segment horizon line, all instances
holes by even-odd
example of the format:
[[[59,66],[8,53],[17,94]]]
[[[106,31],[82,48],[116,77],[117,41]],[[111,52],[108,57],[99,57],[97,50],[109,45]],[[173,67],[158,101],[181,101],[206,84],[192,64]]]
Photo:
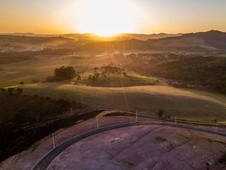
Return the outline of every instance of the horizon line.
[[[164,32],[154,33],[144,33],[140,32],[142,33],[134,32],[125,32],[110,36],[105,36],[108,37],[114,37],[122,35],[130,34],[139,35],[153,35],[166,34],[171,35],[169,34],[173,35],[184,34],[196,33],[209,32],[214,31],[226,33],[226,31],[214,29],[209,29],[211,30],[200,31],[202,30],[198,31],[185,32],[171,33]],[[43,33],[27,32],[0,32],[0,35],[9,34],[25,34],[29,35],[27,34],[34,35],[66,35],[70,34],[87,35],[92,35],[96,36],[103,37],[103,36],[93,33],[89,32],[85,33],[74,32],[62,33]]]

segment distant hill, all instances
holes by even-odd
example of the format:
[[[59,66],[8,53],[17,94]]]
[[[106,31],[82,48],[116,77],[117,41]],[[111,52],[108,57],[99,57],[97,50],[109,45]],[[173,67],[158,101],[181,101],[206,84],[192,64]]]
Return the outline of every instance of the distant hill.
[[[0,35],[0,51],[19,50],[38,50],[46,48],[52,48],[54,49],[59,48],[70,49],[78,51],[82,51],[99,52],[119,50],[128,52],[139,51],[149,51],[153,50],[158,51],[181,52],[226,52],[226,33],[212,30],[213,31],[184,34],[153,34],[149,35],[141,34],[122,34],[111,38],[107,38],[99,37],[93,34],[69,34],[53,36],[49,35],[24,34]]]
[[[149,40],[150,46],[152,49],[159,49],[177,51],[209,51],[222,50],[226,50],[226,34],[225,32],[215,31],[210,31],[206,32],[202,32],[196,33],[184,34],[181,36],[177,37],[165,38],[154,41],[153,40]]]
[[[112,37],[108,37],[104,38],[93,34],[65,34],[60,36],[64,37],[69,38],[77,40],[101,41],[119,41],[135,39],[138,40],[142,40],[144,41],[150,39],[158,39],[170,37],[177,37],[183,35],[181,34],[169,34],[161,33],[159,34],[120,34],[116,36]]]
[[[68,47],[70,47],[74,42],[74,40],[67,38],[59,36],[40,36],[32,34],[28,35],[28,34],[8,34],[3,35],[0,35],[0,51],[27,51],[34,50],[32,51],[41,50],[47,48],[58,48],[63,46]]]
[[[141,40],[141,38],[135,38],[137,36],[130,36],[134,38],[133,39],[122,40],[108,41],[109,42],[101,41],[95,41],[87,43],[82,46],[80,50],[102,51],[111,50],[134,51],[147,51],[151,50],[164,51],[175,52],[173,51],[180,52],[203,52],[226,51],[226,33],[218,31],[207,31],[209,32],[204,32],[185,34],[179,35],[172,37],[167,37],[156,39]],[[144,35],[140,35],[144,37],[146,36]]]

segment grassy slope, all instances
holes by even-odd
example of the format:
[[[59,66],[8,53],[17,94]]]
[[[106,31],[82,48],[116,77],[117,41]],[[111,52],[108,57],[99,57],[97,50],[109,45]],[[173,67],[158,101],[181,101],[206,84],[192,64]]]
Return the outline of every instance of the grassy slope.
[[[0,94],[0,129],[1,131],[2,126],[14,127],[18,127],[24,124],[28,124],[37,123],[50,119],[50,118],[58,116],[66,111],[68,111],[70,107],[70,103],[66,102],[65,103],[58,101],[45,98],[34,97],[30,96],[16,95]]]
[[[155,84],[157,80],[154,78],[142,76],[135,75],[131,75],[127,77],[122,76],[118,76],[114,75],[116,76],[111,76],[110,79],[104,78],[99,78],[97,81],[93,82],[89,80],[86,78],[78,82],[81,83],[88,85],[100,87],[124,87],[146,85],[153,85]]]
[[[226,103],[226,99],[222,96],[220,101],[218,96],[215,97],[211,95],[201,94],[197,94],[196,92],[190,92],[187,90],[177,90],[179,89],[163,86],[151,86],[139,87],[117,88],[106,88],[56,84],[44,84],[42,85],[27,85],[27,90],[25,90],[25,94],[40,94],[44,96],[49,96],[55,98],[72,98],[80,102],[84,101],[84,103],[106,107],[128,109],[139,109],[154,112],[159,109],[163,109],[172,114],[170,115],[178,115],[179,117],[208,120],[218,118],[219,120],[226,121],[226,111],[224,103]],[[26,60],[14,63],[0,64],[0,87],[4,86],[15,85],[22,81],[26,82],[24,84],[30,83],[34,80],[44,80],[48,75],[52,75],[55,68],[64,65],[71,65],[81,70],[86,70],[95,67],[100,67],[108,63],[121,64],[113,58],[109,56],[94,57],[89,55],[80,57],[67,55],[57,56],[35,56],[35,60]],[[113,82],[112,80],[112,86],[115,86]]]
[[[68,66],[73,66],[79,70],[77,71],[81,71],[89,69],[95,67],[100,67],[107,63],[108,64],[114,61],[113,60],[112,58],[108,56],[98,57],[93,57],[93,55],[89,56],[90,55],[80,57],[75,55],[36,55],[34,60],[23,60],[16,62],[12,62],[12,58],[6,60],[6,57],[4,63],[6,64],[0,63],[0,87],[15,85],[22,81],[26,83],[32,83],[38,80],[39,81],[43,81],[48,76],[53,75],[54,70],[55,68],[63,66],[63,65]]]
[[[77,102],[81,102],[98,107],[110,108],[127,109],[137,109],[143,111],[148,111],[148,113],[153,114],[158,110],[162,109],[173,116],[175,115],[180,118],[192,119],[206,121],[210,121],[216,118],[220,121],[226,121],[226,100],[222,98],[219,99],[210,95],[199,94],[191,91],[179,89],[167,86],[142,86],[130,87],[110,88],[70,85],[58,83],[53,84],[41,84],[27,85],[25,91],[26,94],[36,94],[44,96],[48,96],[54,98],[63,98],[76,100]]]

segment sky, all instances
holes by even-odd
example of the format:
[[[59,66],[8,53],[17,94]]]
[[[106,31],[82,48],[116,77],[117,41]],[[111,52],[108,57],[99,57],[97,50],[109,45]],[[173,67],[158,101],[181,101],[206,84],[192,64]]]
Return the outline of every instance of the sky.
[[[123,32],[152,34],[153,33],[182,33],[215,30],[226,31],[226,0],[65,0],[37,0],[33,1],[29,0],[0,0],[0,33],[7,33],[15,32],[20,33],[43,33],[47,34],[56,33],[84,33],[88,32],[106,35]]]

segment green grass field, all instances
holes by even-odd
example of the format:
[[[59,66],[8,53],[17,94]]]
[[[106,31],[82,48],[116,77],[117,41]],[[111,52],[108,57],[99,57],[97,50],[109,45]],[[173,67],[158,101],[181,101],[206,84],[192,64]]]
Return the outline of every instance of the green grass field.
[[[101,66],[105,63],[111,63],[112,60],[107,56],[108,57],[102,58],[96,58],[92,56],[84,56],[82,57],[74,55],[62,55],[58,56],[40,55],[36,55],[38,56],[33,56],[33,60],[19,60],[16,62],[12,62],[10,58],[4,63],[0,63],[0,87],[16,85],[20,82],[22,81],[26,83],[27,84],[37,82],[41,82],[45,80],[47,76],[49,76],[53,75],[54,71],[54,69],[63,66],[71,66],[75,67],[76,71],[81,72],[88,69]]]
[[[65,83],[52,83],[40,84],[26,85],[24,93],[28,95],[36,95],[45,96],[57,99],[63,98],[69,100],[74,100],[98,108],[132,110],[138,110],[150,114],[154,114],[160,109],[164,110],[168,114],[172,116],[176,116],[179,118],[203,121],[207,121],[209,122],[215,119],[219,121],[226,121],[226,100],[223,98],[218,98],[215,95],[208,93],[210,95],[205,94],[201,94],[194,91],[179,89],[167,86],[145,86],[123,87],[114,88],[112,87],[94,87],[82,85],[77,85],[69,84]]]
[[[120,62],[110,55],[96,56],[89,55],[77,56],[74,54],[70,54],[72,55],[44,56],[39,55],[33,56],[34,60],[25,60],[10,62],[5,62],[5,64],[0,64],[0,87],[14,86],[23,81],[25,84],[24,94],[29,95],[34,95],[45,96],[57,99],[63,98],[73,100],[99,108],[110,108],[128,110],[137,110],[145,112],[149,114],[153,114],[160,109],[164,110],[166,113],[179,118],[183,118],[196,120],[209,121],[216,119],[220,121],[226,121],[226,97],[223,95],[217,95],[210,93],[184,89],[179,89],[167,86],[168,85],[161,86],[156,83],[157,79],[137,75],[133,72],[128,71],[129,77],[117,76],[112,76],[109,81],[100,81],[94,84],[89,82],[86,77],[93,72],[93,67],[101,67],[104,65],[112,63],[120,66]],[[82,81],[79,82],[75,80],[58,83],[36,83],[44,81],[47,76],[53,75],[54,69],[63,66],[73,66],[82,76]],[[86,71],[90,69],[90,73]]]

